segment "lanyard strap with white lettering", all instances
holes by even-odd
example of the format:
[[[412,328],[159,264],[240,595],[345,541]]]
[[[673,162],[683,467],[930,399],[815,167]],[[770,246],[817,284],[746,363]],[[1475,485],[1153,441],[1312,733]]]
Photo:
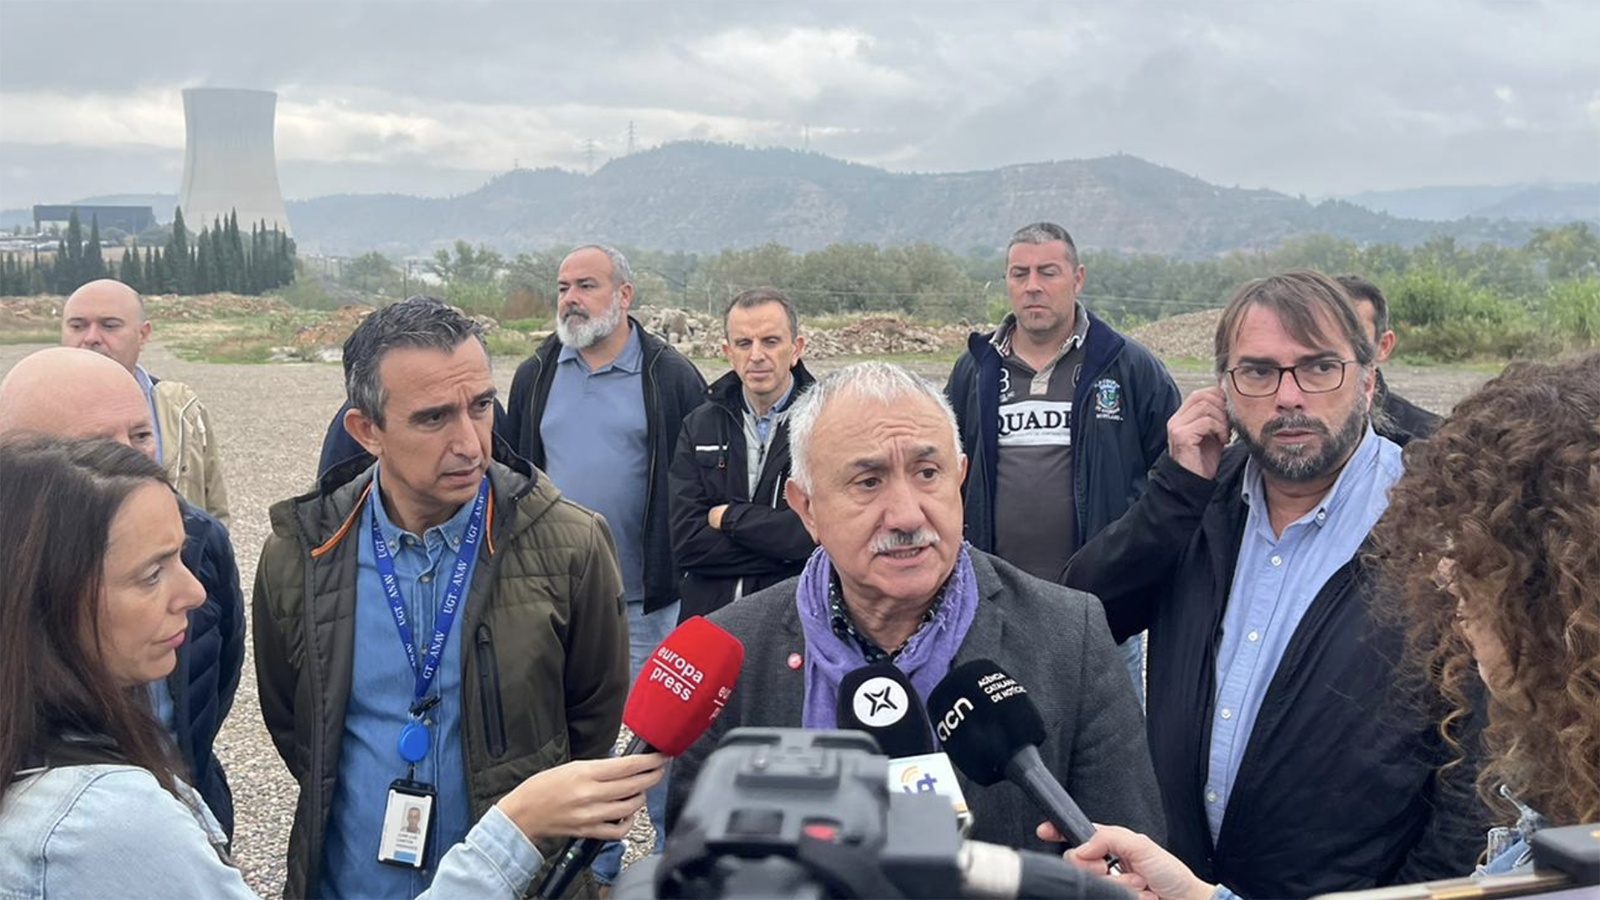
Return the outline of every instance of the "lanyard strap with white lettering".
[[[399,744],[401,756],[412,764],[419,762],[425,755],[430,742],[428,732],[419,719],[430,705],[426,696],[438,669],[448,636],[459,608],[466,578],[474,563],[483,528],[489,481],[486,476],[480,485],[448,585],[435,617],[433,633],[420,665],[413,635],[388,544],[384,540],[375,510],[372,520],[372,542],[377,570],[411,668],[415,676],[414,699],[409,711],[412,720],[402,732]]]

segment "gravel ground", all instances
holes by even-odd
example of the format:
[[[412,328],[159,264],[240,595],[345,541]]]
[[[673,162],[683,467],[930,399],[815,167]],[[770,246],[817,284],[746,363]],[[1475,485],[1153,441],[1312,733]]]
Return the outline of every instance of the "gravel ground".
[[[311,484],[324,430],[344,398],[340,368],[326,364],[216,365],[184,361],[152,342],[141,360],[156,374],[190,383],[205,401],[220,436],[234,524],[232,534],[245,591],[250,590],[259,553],[268,529],[266,510],[270,504],[304,490]],[[228,772],[237,811],[235,855],[251,886],[264,897],[280,896],[284,875],[284,853],[293,815],[296,787],[278,758],[261,723],[252,661],[247,660],[234,708],[219,737],[218,753]],[[1426,408],[1443,411],[1489,377],[1485,373],[1449,369],[1398,367],[1385,370],[1392,387]],[[0,376],[19,359],[40,345],[0,346]],[[1180,371],[1174,375],[1185,392],[1214,381],[1205,373]],[[495,360],[495,380],[507,393],[517,360]],[[946,363],[922,363],[912,367],[941,384],[949,372]],[[630,840],[633,854],[650,841],[648,822],[642,817]],[[819,374],[831,371],[849,360],[818,360],[812,369]]]

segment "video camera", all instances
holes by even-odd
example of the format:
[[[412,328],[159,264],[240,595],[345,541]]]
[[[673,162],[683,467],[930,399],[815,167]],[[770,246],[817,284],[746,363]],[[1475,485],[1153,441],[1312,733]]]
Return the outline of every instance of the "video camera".
[[[728,733],[703,766],[664,852],[628,869],[614,885],[614,898],[712,898],[753,896],[806,898],[923,897],[1128,899],[1120,886],[1075,868],[1058,857],[962,839],[951,800],[938,794],[890,792],[887,775],[889,762],[871,737],[859,731],[811,731],[789,728],[739,728]]]

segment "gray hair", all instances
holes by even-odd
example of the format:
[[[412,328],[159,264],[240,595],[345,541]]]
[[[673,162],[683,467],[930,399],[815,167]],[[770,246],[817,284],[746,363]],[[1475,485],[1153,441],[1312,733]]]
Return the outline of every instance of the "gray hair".
[[[388,351],[398,348],[421,348],[452,352],[464,341],[474,337],[488,353],[482,326],[439,298],[417,295],[381,308],[367,316],[348,337],[343,346],[343,364],[348,401],[381,428],[384,424],[383,410],[387,397],[379,373],[381,362]]]
[[[724,313],[724,337],[728,338],[728,319],[735,308],[749,309],[770,303],[779,304],[784,311],[790,330],[791,342],[799,336],[798,315],[792,302],[782,292],[775,288],[764,287],[747,290],[734,297],[728,304]]]
[[[1066,257],[1070,265],[1075,268],[1079,263],[1075,242],[1065,228],[1052,222],[1037,222],[1024,226],[1013,233],[1007,246],[1007,255],[1012,247],[1018,244],[1040,245],[1057,241],[1063,242],[1066,247]]]
[[[569,251],[568,256],[589,249],[598,250],[606,255],[610,263],[612,272],[611,277],[613,291],[619,290],[623,284],[633,284],[633,276],[628,262],[622,252],[613,247],[602,244],[593,243],[578,246]]]
[[[920,397],[933,401],[943,414],[951,429],[953,457],[958,459],[961,454],[959,431],[954,411],[944,393],[930,381],[895,364],[878,361],[855,363],[823,377],[797,399],[788,417],[792,463],[791,476],[807,493],[813,489],[810,468],[810,443],[816,423],[828,402],[838,396],[846,394],[887,404]]]

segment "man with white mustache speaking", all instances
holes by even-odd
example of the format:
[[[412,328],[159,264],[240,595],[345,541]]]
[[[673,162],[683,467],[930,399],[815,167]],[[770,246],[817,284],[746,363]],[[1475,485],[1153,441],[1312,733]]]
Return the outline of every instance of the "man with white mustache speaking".
[[[1022,684],[1042,715],[1047,737],[1039,749],[1046,767],[1093,820],[1151,834],[1165,832],[1137,698],[1095,598],[1034,577],[963,542],[961,486],[967,459],[959,450],[954,413],[939,388],[892,364],[868,361],[829,374],[794,402],[789,418],[792,463],[787,499],[819,546],[800,575],[728,605],[709,618],[742,641],[746,654],[738,688],[709,732],[673,763],[669,790],[668,829],[688,796],[701,765],[726,731],[741,726],[834,728],[840,683],[849,672],[873,663],[892,661],[925,698],[953,667],[972,660],[991,659]],[[957,775],[974,819],[973,838],[1028,849],[1045,849],[1034,832],[1043,815],[1009,782],[983,788]]]

